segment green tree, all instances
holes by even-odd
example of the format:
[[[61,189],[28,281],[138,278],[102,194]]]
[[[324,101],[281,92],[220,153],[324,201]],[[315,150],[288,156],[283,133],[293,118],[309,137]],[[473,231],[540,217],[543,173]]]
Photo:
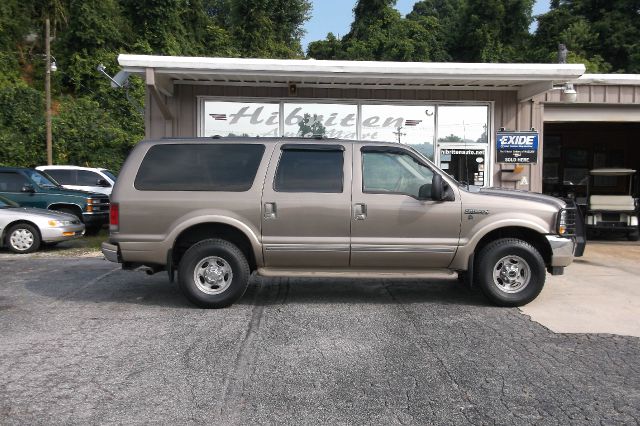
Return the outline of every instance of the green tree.
[[[46,155],[44,139],[44,124],[43,97],[41,92],[24,84],[19,84],[15,86],[0,88],[0,147],[0,164],[14,166],[33,166],[42,164],[46,159]]]
[[[337,59],[342,57],[342,44],[341,39],[337,38],[334,34],[330,32],[327,35],[325,40],[320,40],[309,43],[307,52],[307,56],[316,59]]]
[[[354,8],[354,21],[351,26],[351,31],[340,40],[330,33],[325,40],[311,43],[308,50],[308,56],[318,59],[378,60],[391,61],[418,61],[445,60],[449,58],[444,48],[440,37],[441,29],[437,20],[433,17],[422,16],[416,15],[410,18],[402,18],[399,12],[394,8],[395,0],[359,0]]]
[[[535,60],[555,62],[555,53],[559,43],[564,43],[570,52],[568,61],[585,63],[589,72],[619,72],[636,73],[640,72],[640,4],[640,0],[619,0],[613,1],[591,0],[557,0],[552,2],[550,11],[538,17],[538,28],[535,34],[532,56]]]
[[[85,166],[97,166],[119,170],[128,152],[138,140],[132,140],[129,132],[122,127],[117,119],[111,116],[108,112],[101,109],[98,103],[85,97],[77,99],[67,97],[61,102],[60,111],[53,123],[53,129],[56,146],[54,153],[56,164],[73,164]]]
[[[300,39],[304,32],[302,25],[309,18],[310,4],[308,0],[236,0],[231,3],[231,11],[230,20],[233,36],[237,43],[241,56],[246,57],[267,57],[294,58],[303,56]]]
[[[304,137],[317,136],[326,136],[326,128],[323,124],[321,120],[321,116],[314,114],[312,117],[309,113],[305,113],[302,120],[298,124],[299,128],[298,132],[298,136]]]
[[[117,57],[119,53],[201,56],[302,57],[300,40],[310,8],[309,0],[105,0],[94,2],[83,0],[2,0],[0,4],[0,141],[3,147],[0,157],[1,164],[36,165],[44,163],[44,84],[43,38],[44,18],[50,17],[52,25],[52,52],[57,61],[58,71],[52,74],[54,160],[59,162],[119,167],[130,148],[144,136],[143,119],[132,102],[142,105],[144,98],[144,85],[139,78],[130,76],[128,90],[114,90],[107,79],[95,70],[101,62],[110,74],[115,74],[119,68]]]
[[[438,142],[463,142],[463,139],[458,136],[454,135],[455,134],[450,134],[450,135],[440,138],[438,138]]]
[[[423,0],[414,4],[412,11],[407,16],[408,19],[415,20],[429,19],[438,23],[438,38],[442,45],[443,50],[447,52],[447,60],[451,60],[455,55],[461,41],[462,17],[462,10],[466,3],[465,0]]]
[[[532,21],[532,11],[534,0],[467,0],[461,12],[460,40],[458,46],[458,50],[453,54],[454,59],[472,62],[521,62],[526,60],[525,53],[530,41],[528,29]]]

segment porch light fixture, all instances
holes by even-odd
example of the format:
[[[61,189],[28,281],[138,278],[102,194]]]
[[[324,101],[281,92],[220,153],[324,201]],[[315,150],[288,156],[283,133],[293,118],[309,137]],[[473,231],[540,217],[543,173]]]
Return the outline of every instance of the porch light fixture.
[[[577,100],[577,93],[572,83],[566,83],[562,88],[561,96],[561,100],[564,102],[571,103],[575,103]]]

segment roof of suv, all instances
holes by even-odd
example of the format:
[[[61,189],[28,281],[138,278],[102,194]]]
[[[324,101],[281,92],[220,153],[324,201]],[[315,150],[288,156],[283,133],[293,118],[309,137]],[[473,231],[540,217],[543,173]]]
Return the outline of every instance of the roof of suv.
[[[375,145],[389,145],[394,146],[399,144],[391,141],[387,142],[354,140],[348,139],[326,138],[312,137],[314,138],[290,137],[213,137],[181,138],[166,138],[142,141],[141,144],[174,143],[247,143],[275,143],[284,142],[292,144],[314,144],[325,143],[329,144],[334,143],[365,143]]]
[[[84,170],[93,171],[98,170],[100,171],[105,170],[109,170],[104,168],[98,167],[88,167],[69,165],[42,165],[44,166],[39,166],[35,168],[39,170],[56,169],[61,169],[80,170]]]

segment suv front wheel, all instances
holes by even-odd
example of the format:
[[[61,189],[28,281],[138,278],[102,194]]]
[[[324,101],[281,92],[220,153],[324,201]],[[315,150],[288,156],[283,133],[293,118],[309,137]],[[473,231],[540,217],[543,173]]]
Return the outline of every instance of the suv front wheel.
[[[193,303],[204,308],[221,308],[229,306],[241,297],[247,288],[250,272],[248,262],[242,252],[234,245],[225,240],[217,239],[208,239],[199,242],[190,247],[185,253],[180,262],[178,270],[180,288],[187,298]]]
[[[521,306],[535,299],[541,291],[545,282],[545,265],[541,255],[533,246],[522,240],[511,238],[505,238],[491,242],[481,250],[477,259],[477,278],[479,285],[486,297],[498,306]]]

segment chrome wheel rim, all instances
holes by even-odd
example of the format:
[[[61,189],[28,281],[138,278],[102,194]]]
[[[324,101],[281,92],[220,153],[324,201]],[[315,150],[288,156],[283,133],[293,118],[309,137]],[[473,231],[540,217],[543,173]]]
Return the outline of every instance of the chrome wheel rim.
[[[25,251],[32,247],[34,242],[34,234],[27,229],[21,228],[15,230],[10,236],[10,242],[11,246],[17,250],[21,251]]]
[[[227,290],[231,284],[233,277],[232,268],[226,260],[216,256],[210,256],[199,261],[194,270],[194,282],[199,290],[206,294],[213,295],[220,294]]]
[[[496,263],[493,269],[493,278],[494,284],[502,291],[506,293],[517,293],[526,288],[530,281],[531,277],[531,269],[527,262],[522,257],[511,255],[502,258]]]

